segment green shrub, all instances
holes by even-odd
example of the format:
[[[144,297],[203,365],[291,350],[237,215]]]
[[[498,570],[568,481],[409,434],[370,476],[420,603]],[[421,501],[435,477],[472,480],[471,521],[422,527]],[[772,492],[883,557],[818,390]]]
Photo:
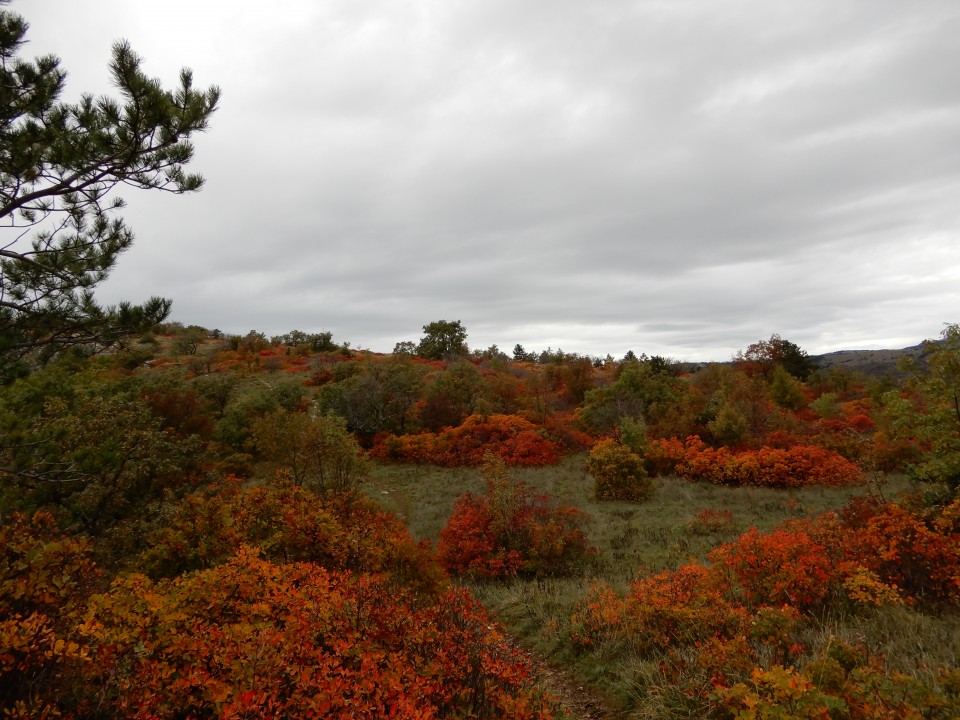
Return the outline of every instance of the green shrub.
[[[650,496],[654,488],[653,482],[646,471],[644,460],[641,456],[612,439],[605,439],[598,442],[591,451],[586,462],[586,469],[595,479],[595,498],[601,500],[644,501]]]

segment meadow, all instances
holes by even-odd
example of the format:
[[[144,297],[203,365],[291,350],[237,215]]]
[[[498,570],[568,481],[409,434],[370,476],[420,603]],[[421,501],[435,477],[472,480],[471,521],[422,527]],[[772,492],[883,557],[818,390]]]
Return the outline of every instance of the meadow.
[[[584,469],[585,456],[579,453],[551,467],[510,469],[511,478],[586,512],[585,532],[599,554],[572,577],[516,577],[504,580],[468,580],[462,581],[514,638],[549,667],[550,689],[563,695],[565,688],[581,688],[594,699],[589,712],[573,717],[644,718],[706,717],[710,708],[690,706],[667,693],[659,659],[635,652],[622,642],[610,642],[587,652],[570,644],[571,618],[594,586],[603,583],[625,593],[631,580],[705,558],[711,550],[753,528],[768,533],[786,522],[838,511],[855,498],[880,498],[890,501],[922,491],[921,485],[902,474],[876,475],[859,486],[783,489],[721,486],[674,477],[658,478],[653,496],[644,503],[595,500],[592,477]],[[929,612],[902,606],[887,606],[867,612],[827,611],[807,619],[799,633],[805,646],[821,647],[833,639],[869,648],[890,670],[924,678],[934,667],[955,665],[960,657],[960,616],[955,612]],[[484,484],[477,469],[379,464],[374,465],[366,492],[403,519],[416,539],[434,541],[450,514],[456,498],[465,492],[483,493]]]

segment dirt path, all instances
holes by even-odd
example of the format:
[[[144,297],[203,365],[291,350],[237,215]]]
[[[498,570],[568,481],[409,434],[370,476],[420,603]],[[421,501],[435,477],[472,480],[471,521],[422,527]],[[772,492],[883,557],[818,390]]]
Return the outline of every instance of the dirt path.
[[[563,670],[558,668],[549,666],[541,660],[535,658],[541,668],[540,675],[543,686],[549,693],[557,698],[573,720],[619,720],[623,715],[601,696],[579,682]]]
[[[599,693],[588,687],[562,668],[549,662],[537,652],[517,642],[515,638],[510,638],[509,643],[526,658],[535,670],[540,687],[550,695],[557,699],[566,713],[563,717],[572,720],[620,720],[624,715]]]

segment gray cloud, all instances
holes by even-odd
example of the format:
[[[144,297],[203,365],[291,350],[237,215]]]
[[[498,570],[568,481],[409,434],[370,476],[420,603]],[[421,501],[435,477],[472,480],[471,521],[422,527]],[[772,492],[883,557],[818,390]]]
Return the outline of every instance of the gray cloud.
[[[440,318],[463,320],[472,346],[555,348],[597,354],[642,351],[692,359],[720,359],[776,331],[812,352],[916,342],[957,317],[960,258],[960,92],[953,69],[960,66],[960,7],[950,0],[906,4],[892,0],[792,3],[785,0],[679,0],[597,4],[570,2],[359,2],[191,3],[170,1],[162,13],[118,0],[86,4],[51,0],[14,8],[31,21],[32,52],[57,52],[70,72],[70,91],[105,92],[109,42],[125,36],[145,58],[147,70],[172,84],[181,65],[193,66],[198,84],[220,83],[225,98],[208,134],[197,139],[196,166],[209,180],[202,194],[177,198],[130,194],[128,213],[139,239],[101,291],[107,301],[159,293],[175,299],[175,318],[235,332],[327,329],[356,345],[388,352],[397,340],[417,338],[422,324]]]

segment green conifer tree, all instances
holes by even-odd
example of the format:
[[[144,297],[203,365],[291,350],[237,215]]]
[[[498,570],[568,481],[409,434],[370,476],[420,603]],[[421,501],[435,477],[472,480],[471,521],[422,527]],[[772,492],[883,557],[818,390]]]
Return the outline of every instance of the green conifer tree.
[[[93,299],[93,290],[135,238],[131,230],[116,213],[125,203],[111,192],[119,184],[180,194],[201,189],[203,177],[184,171],[194,152],[189,136],[205,129],[221,94],[216,86],[200,91],[193,88],[191,71],[181,70],[179,88],[170,92],[141,71],[141,60],[125,41],[115,42],[110,70],[121,99],[83,95],[75,105],[59,101],[67,78],[58,58],[49,54],[29,61],[18,56],[26,41],[28,24],[17,14],[0,8],[0,380],[10,380],[30,363],[51,357],[64,348],[79,345],[100,349],[163,320],[169,313],[171,301],[156,297],[139,306],[125,303],[113,308],[102,307]]]

